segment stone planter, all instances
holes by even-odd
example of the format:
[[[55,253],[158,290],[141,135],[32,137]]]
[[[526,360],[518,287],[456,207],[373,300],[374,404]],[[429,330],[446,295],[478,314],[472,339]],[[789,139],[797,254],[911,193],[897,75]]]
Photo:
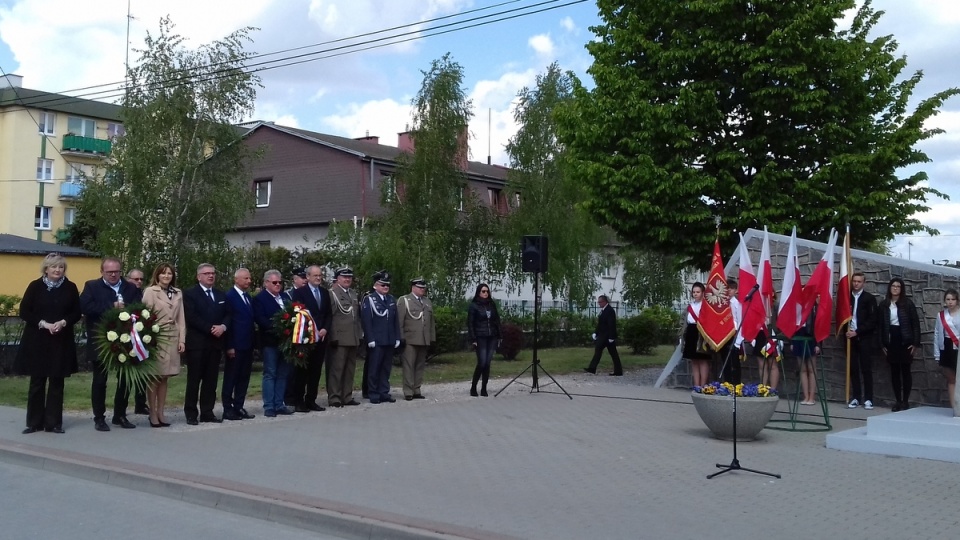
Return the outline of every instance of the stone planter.
[[[779,397],[745,397],[737,398],[737,441],[752,441],[771,419],[779,401]],[[695,392],[691,394],[693,403],[700,417],[705,424],[717,438],[725,440],[733,440],[732,396],[703,395]]]

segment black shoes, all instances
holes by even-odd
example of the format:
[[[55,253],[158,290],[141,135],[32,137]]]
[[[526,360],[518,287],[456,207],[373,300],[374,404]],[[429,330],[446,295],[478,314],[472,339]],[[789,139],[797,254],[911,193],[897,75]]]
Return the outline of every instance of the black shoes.
[[[278,415],[290,415],[294,414],[294,410],[293,410],[288,407],[281,407],[274,412]]]
[[[421,394],[415,394],[411,397],[413,397],[413,399],[425,399],[425,397]]]
[[[192,426],[196,426],[200,424],[199,423],[197,419],[195,418],[188,418],[186,421],[187,424]]]
[[[251,419],[255,418],[255,415],[250,414],[243,408],[242,408],[237,412],[241,419]]]
[[[104,418],[95,418],[95,430],[102,432],[109,432],[110,428],[106,423]]]
[[[596,374],[596,371],[593,369],[587,368],[583,368],[583,371],[587,373],[594,374]]]
[[[228,410],[223,413],[223,420],[237,421],[242,419],[242,417],[239,413],[232,410]]]
[[[360,402],[352,399],[351,400],[343,405],[348,406],[356,406],[360,405]]]
[[[40,429],[35,427],[26,427],[22,432],[22,434],[29,434],[34,433],[40,431]]]
[[[621,372],[613,372],[608,374],[611,376],[623,376],[623,373]]]
[[[405,396],[404,399],[406,401],[411,401],[415,398],[412,396]]]
[[[200,422],[205,423],[221,423],[223,420],[215,416],[206,416],[208,417],[201,416],[199,420]]]
[[[316,403],[315,402],[310,404],[306,407],[311,411],[318,412],[322,412],[326,410],[324,407],[320,406]]]
[[[484,397],[488,397],[488,394],[486,389],[484,388],[482,388],[480,392],[480,396]]]
[[[64,434],[65,432],[62,427],[63,426],[58,425],[53,427],[44,429],[45,432],[61,434]]]
[[[149,407],[145,406],[140,406],[135,408],[135,414],[142,415],[149,415],[150,411]]]
[[[479,394],[478,393],[476,387],[471,387],[470,392],[470,396],[474,397],[478,397]]]
[[[162,423],[156,423],[156,424],[151,421],[149,421],[150,427],[153,428],[160,428],[164,427]]]
[[[124,415],[120,417],[114,417],[112,420],[112,424],[122,427],[124,429],[132,429],[137,426],[130,422]]]
[[[301,405],[296,405],[294,409],[295,412],[300,413],[308,413],[312,410],[311,409],[305,406]]]

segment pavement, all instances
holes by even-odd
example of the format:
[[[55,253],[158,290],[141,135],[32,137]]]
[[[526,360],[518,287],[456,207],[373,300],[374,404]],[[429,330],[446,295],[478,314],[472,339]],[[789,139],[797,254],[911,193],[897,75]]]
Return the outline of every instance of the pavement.
[[[514,384],[498,397],[468,398],[468,383],[462,383],[462,400],[426,400],[354,407],[268,420],[252,407],[256,420],[150,429],[145,416],[130,416],[139,428],[97,433],[89,414],[66,417],[64,435],[40,433],[23,436],[24,410],[0,406],[0,462],[19,467],[30,467],[270,521],[339,538],[520,538],[583,539],[690,538],[708,536],[774,536],[787,539],[839,537],[844,539],[955,538],[960,515],[943,503],[960,497],[960,465],[942,462],[843,452],[825,448],[825,432],[762,431],[756,441],[738,443],[737,454],[741,466],[782,475],[780,479],[738,470],[708,480],[704,478],[733,460],[733,443],[713,439],[696,414],[687,391],[655,388],[619,378],[582,374],[557,378],[572,400],[542,378],[540,393]],[[889,409],[849,410],[842,404],[830,404],[834,431],[862,427],[867,416],[889,413]],[[491,381],[494,391],[506,381]]]

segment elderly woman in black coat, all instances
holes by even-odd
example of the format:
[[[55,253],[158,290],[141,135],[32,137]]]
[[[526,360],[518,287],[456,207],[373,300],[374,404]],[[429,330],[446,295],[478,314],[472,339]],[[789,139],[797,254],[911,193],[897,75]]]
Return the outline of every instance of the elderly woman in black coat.
[[[900,278],[894,278],[889,281],[886,297],[880,304],[879,311],[881,342],[891,369],[891,377],[896,403],[892,408],[893,412],[908,409],[912,383],[911,367],[914,351],[920,347],[921,333],[919,318],[916,306],[906,295],[904,280]]]
[[[28,285],[20,305],[19,314],[25,325],[14,366],[16,372],[30,377],[28,396],[25,435],[41,430],[63,434],[62,419],[64,379],[79,370],[73,328],[81,317],[78,288],[65,277],[67,265],[65,259],[57,254],[49,254],[44,259],[41,268],[41,277]]]

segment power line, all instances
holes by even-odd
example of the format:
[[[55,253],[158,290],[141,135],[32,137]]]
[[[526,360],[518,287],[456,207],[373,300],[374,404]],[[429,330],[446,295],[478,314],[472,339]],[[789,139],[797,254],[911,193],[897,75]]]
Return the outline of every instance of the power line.
[[[273,60],[243,66],[247,71],[240,70],[246,75],[374,49],[478,27],[536,14],[586,2],[586,0],[570,0],[563,4],[548,6],[562,0],[548,0],[539,3],[436,26],[425,31],[410,31],[352,44],[329,48],[314,52],[288,56]],[[96,96],[100,100],[123,96],[126,91],[125,87],[71,96],[50,97],[29,101],[17,98],[24,107],[49,104],[65,105],[91,99],[84,96]],[[175,77],[151,83],[150,89],[166,89],[180,84],[187,78],[192,78],[196,82],[205,82],[236,75],[236,67],[204,73],[204,76],[193,76]],[[388,29],[359,35],[360,36],[372,35],[389,31]],[[413,23],[395,28],[403,28],[418,25],[423,23]],[[287,50],[291,51],[316,46],[310,45]],[[355,39],[355,37],[337,39],[333,42]],[[530,8],[545,6],[539,9],[524,12]],[[280,53],[268,53],[257,57],[267,56]],[[114,94],[102,95],[106,92],[119,92]],[[12,111],[0,111],[1,114]]]

